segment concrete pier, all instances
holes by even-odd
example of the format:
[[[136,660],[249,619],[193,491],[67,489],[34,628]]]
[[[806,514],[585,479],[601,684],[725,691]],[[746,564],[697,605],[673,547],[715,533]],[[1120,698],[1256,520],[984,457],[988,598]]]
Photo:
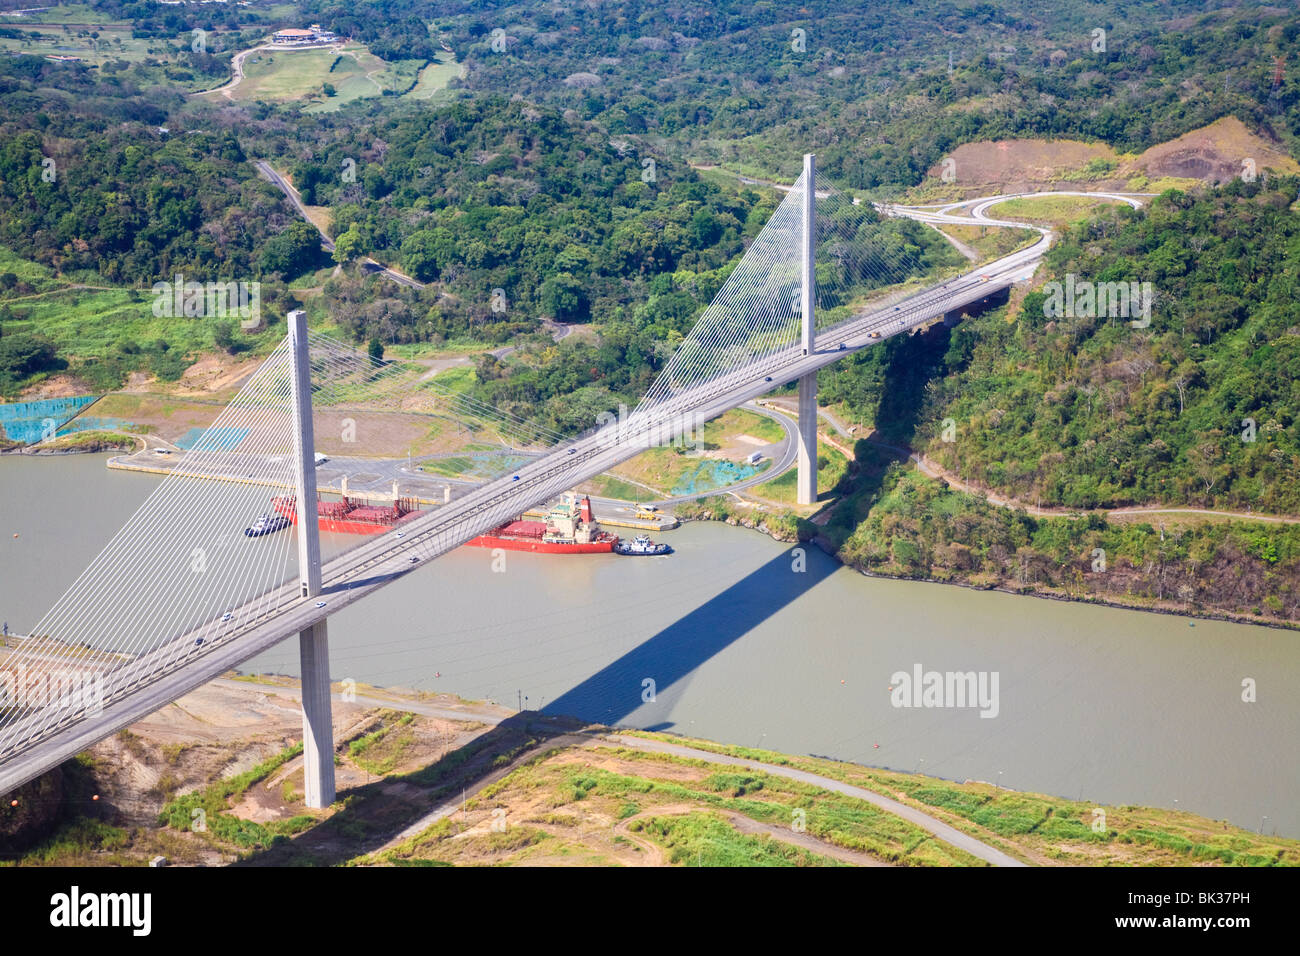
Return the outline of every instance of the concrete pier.
[[[797,503],[803,505],[816,503],[817,496],[817,372],[812,372],[798,379],[798,410]]]
[[[327,622],[323,620],[299,633],[303,722],[304,792],[306,806],[313,808],[324,808],[335,801],[334,747],[332,732],[332,708],[330,694],[329,657]]]
[[[310,380],[310,359],[305,312],[289,312],[288,323],[292,354],[292,392],[295,440],[295,469],[298,519],[296,526],[302,597],[313,598],[320,593],[322,580],[319,533],[316,511],[317,494]],[[327,623],[323,619],[299,634],[304,736],[305,801],[308,807],[322,808],[334,802],[335,790]]]

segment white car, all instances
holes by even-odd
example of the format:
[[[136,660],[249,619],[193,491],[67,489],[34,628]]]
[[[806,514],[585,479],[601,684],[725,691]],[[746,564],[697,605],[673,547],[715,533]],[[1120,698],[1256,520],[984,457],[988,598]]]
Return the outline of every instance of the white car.
[[[319,608],[323,608],[326,606],[326,602],[322,601],[318,601],[320,602],[316,602],[316,607]]]

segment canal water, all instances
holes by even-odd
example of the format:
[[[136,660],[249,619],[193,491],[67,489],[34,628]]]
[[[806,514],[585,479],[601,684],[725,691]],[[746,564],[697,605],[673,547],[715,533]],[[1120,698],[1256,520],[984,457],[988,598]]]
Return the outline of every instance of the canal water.
[[[456,694],[642,728],[663,729],[730,743],[841,759],[1107,803],[1175,807],[1300,838],[1300,693],[1300,636],[1293,632],[860,576],[812,548],[797,552],[753,531],[697,522],[663,536],[677,549],[670,558],[506,554],[503,571],[486,549],[458,549],[330,618],[332,677]],[[107,471],[103,455],[47,458],[0,458],[0,614],[20,633],[32,625],[139,505],[158,479]],[[950,698],[931,701],[901,684],[917,671],[973,672],[984,681],[985,706]],[[248,662],[250,672],[297,673],[297,644],[292,640]],[[1255,681],[1257,700],[1242,701],[1245,679]]]

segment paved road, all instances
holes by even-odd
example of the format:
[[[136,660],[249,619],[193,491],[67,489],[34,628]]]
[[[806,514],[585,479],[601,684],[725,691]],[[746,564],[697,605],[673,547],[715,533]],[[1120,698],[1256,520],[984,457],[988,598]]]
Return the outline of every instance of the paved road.
[[[908,805],[871,791],[823,776],[785,766],[769,764],[645,738],[610,735],[608,740],[635,749],[741,767],[805,783],[866,801],[925,830],[942,841],[996,866],[1022,867],[1026,864],[930,815]]]
[[[315,228],[320,235],[322,248],[326,251],[333,253],[335,249],[335,243],[310,217],[300,196],[287,179],[277,172],[265,161],[257,160],[254,164],[260,174],[278,188],[289,200],[301,217]],[[367,257],[361,260],[363,271],[380,273],[392,280],[409,288],[422,289],[425,285],[412,277],[384,265],[371,258]]]

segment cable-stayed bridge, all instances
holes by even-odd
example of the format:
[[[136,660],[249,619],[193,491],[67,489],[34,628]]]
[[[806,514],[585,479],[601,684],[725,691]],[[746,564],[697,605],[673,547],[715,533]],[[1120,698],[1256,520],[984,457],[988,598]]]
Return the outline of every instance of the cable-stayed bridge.
[[[301,637],[307,803],[321,807],[334,796],[326,623],[328,616],[448,551],[650,448],[671,443],[703,422],[792,380],[800,383],[800,499],[816,498],[816,371],[848,354],[947,316],[1029,276],[1051,239],[1048,230],[1014,222],[1039,234],[1035,241],[999,260],[928,283],[916,248],[881,233],[877,211],[844,195],[815,193],[812,156],[806,168],[629,417],[571,440],[511,409],[490,408],[411,374],[398,364],[378,363],[325,336],[307,332],[303,314],[290,314],[289,332],[213,425],[39,624],[0,661],[0,794],[8,791],[288,637]],[[366,405],[405,409],[421,402],[451,433],[528,454],[506,459],[502,472],[448,502],[334,553],[322,554],[316,521],[298,521],[293,535],[247,538],[242,526],[272,501],[315,501],[313,413]],[[885,210],[886,215],[918,215],[915,210]]]

